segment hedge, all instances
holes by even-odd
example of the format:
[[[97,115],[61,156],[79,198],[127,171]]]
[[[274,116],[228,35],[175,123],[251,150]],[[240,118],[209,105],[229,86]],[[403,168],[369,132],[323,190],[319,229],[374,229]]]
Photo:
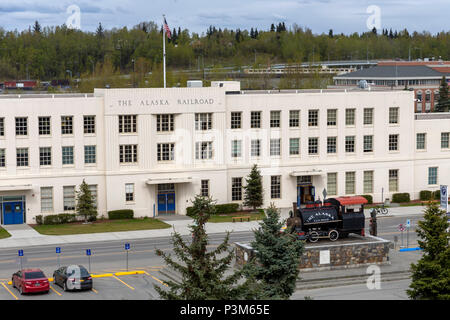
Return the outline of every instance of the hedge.
[[[228,214],[237,212],[239,209],[239,204],[237,203],[230,203],[226,204],[219,204],[215,206],[216,210],[216,214]],[[187,207],[186,210],[186,215],[191,217],[193,213],[193,207]]]
[[[431,200],[432,196],[432,192],[427,190],[423,190],[421,191],[420,191],[419,195],[419,199],[423,201]]]
[[[36,220],[37,224],[52,225],[69,223],[78,221],[77,218],[77,214],[76,214],[60,213],[62,214],[50,215],[44,215],[46,216],[40,215],[36,216]]]
[[[373,204],[373,197],[370,195],[360,195],[363,197],[368,201],[368,204]]]
[[[433,192],[433,196],[434,200],[440,200],[440,189],[437,190]]]
[[[394,193],[392,197],[392,202],[396,203],[409,202],[410,202],[410,194],[408,193]]]
[[[131,209],[123,209],[121,210],[117,210],[109,211],[108,214],[108,218],[112,220],[115,219],[133,219],[134,213],[135,212]]]

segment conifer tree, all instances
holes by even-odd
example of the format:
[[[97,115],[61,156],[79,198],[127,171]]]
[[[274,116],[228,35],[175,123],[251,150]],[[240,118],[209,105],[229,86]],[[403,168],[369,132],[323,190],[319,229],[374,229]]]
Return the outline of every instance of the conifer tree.
[[[156,251],[157,255],[162,256],[167,265],[180,274],[182,281],[178,283],[174,281],[166,281],[169,290],[165,290],[154,284],[155,289],[159,294],[161,298],[169,300],[207,300],[212,299],[219,300],[242,299],[252,299],[253,295],[249,293],[249,288],[253,288],[250,280],[243,281],[240,285],[236,283],[243,277],[243,271],[241,270],[225,276],[225,272],[229,269],[234,256],[234,251],[230,248],[228,232],[223,242],[213,250],[207,252],[208,240],[208,236],[205,229],[205,224],[208,220],[211,214],[215,213],[215,201],[210,198],[197,195],[193,201],[192,212],[191,216],[194,220],[194,224],[189,226],[192,234],[192,241],[188,243],[184,241],[179,233],[174,232],[172,237],[174,252],[178,259],[176,261],[172,256],[158,249]]]
[[[435,106],[435,110],[438,112],[449,112],[450,110],[449,88],[445,77],[446,76],[443,76],[441,82],[439,90],[439,97],[437,105]]]
[[[450,256],[449,235],[446,229],[449,227],[445,211],[439,208],[438,204],[430,202],[425,210],[424,220],[419,221],[417,230],[419,247],[423,249],[423,254],[421,259],[415,264],[411,264],[412,276],[412,281],[410,287],[407,291],[408,296],[412,299],[431,300],[429,299],[450,300]]]
[[[251,245],[254,250],[255,255],[252,261],[244,266],[244,271],[246,275],[250,275],[258,281],[260,288],[260,292],[263,292],[263,296],[258,297],[265,299],[289,299],[295,290],[296,282],[298,278],[298,270],[299,260],[303,252],[303,242],[296,239],[295,236],[288,232],[280,232],[285,221],[280,221],[280,215],[277,208],[272,204],[266,210],[266,216],[260,224],[260,228],[254,232],[255,240]]]
[[[246,185],[244,188],[244,206],[248,206],[253,208],[253,210],[263,205],[263,194],[262,177],[258,169],[256,164],[255,164],[246,180]]]
[[[77,199],[76,208],[76,213],[84,217],[85,221],[91,220],[95,219],[97,215],[97,211],[94,205],[94,201],[88,185],[83,178],[83,181],[78,192],[76,192],[76,201]]]

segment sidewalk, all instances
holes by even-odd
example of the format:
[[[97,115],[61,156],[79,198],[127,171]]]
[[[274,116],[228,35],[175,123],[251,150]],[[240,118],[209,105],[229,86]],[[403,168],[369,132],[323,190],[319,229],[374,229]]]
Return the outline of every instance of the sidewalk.
[[[11,235],[11,237],[0,240],[0,248],[10,248],[35,246],[44,245],[51,245],[75,243],[86,243],[100,241],[129,240],[148,238],[166,237],[171,236],[174,230],[183,235],[189,235],[190,233],[188,226],[192,224],[193,220],[184,216],[181,217],[173,216],[169,218],[162,218],[166,223],[170,224],[173,228],[148,230],[117,232],[100,233],[77,235],[55,236],[41,235],[28,225],[21,225],[3,226]],[[218,233],[251,231],[259,227],[259,221],[251,221],[249,222],[244,222],[206,223],[206,230],[208,234]],[[386,217],[393,216],[417,215],[422,214],[423,206],[416,206],[414,207],[401,207],[389,208],[389,213]],[[292,208],[281,208],[281,218],[285,219],[289,217],[289,212]],[[366,218],[370,218],[370,209],[366,209],[365,214]]]

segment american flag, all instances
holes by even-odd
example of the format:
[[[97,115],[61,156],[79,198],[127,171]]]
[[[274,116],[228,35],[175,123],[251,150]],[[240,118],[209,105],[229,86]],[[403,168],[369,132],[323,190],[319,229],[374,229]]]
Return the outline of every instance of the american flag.
[[[167,34],[168,39],[171,39],[171,32],[166,20],[164,16],[164,22],[163,26],[166,34]]]

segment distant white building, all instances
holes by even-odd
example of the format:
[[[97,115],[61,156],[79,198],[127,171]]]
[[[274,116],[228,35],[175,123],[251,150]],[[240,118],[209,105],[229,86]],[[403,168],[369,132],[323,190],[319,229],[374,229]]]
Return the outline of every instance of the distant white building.
[[[75,211],[75,193],[84,178],[96,198],[99,215],[106,215],[108,210],[133,209],[136,216],[154,216],[171,213],[184,214],[195,194],[209,195],[221,203],[242,202],[245,179],[254,163],[258,164],[263,176],[265,206],[272,202],[279,207],[290,207],[294,201],[303,204],[307,201],[322,199],[324,188],[329,197],[340,195],[371,194],[377,203],[397,192],[408,192],[414,200],[421,190],[437,190],[440,184],[450,184],[450,114],[414,114],[414,93],[406,91],[340,91],[336,90],[282,91],[241,91],[238,82],[215,82],[213,87],[201,87],[157,89],[96,89],[94,95],[0,95],[0,197],[1,223],[35,223],[34,216]]]

